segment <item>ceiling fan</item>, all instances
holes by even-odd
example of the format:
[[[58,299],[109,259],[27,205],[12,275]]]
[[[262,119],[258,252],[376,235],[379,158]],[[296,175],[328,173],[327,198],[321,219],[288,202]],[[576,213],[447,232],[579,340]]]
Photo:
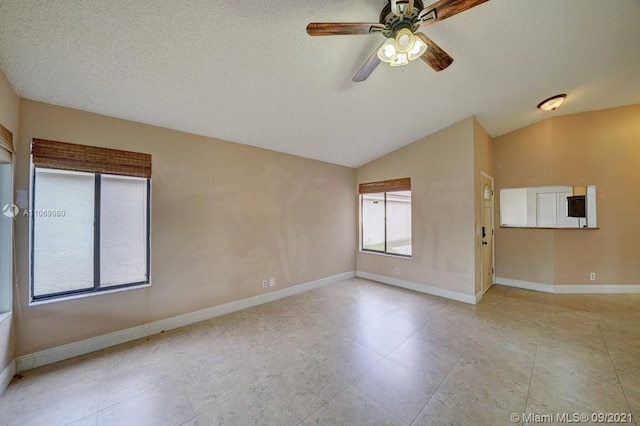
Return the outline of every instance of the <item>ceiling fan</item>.
[[[389,0],[389,4],[382,9],[379,23],[309,23],[307,27],[307,33],[312,36],[370,34],[378,32],[388,38],[373,53],[353,78],[354,83],[366,80],[380,63],[384,62],[394,67],[407,65],[411,61],[420,58],[436,71],[440,71],[446,68],[453,62],[453,58],[449,55],[423,33],[417,31],[421,25],[427,26],[443,20],[481,4],[489,0],[440,0],[425,8],[421,0]]]

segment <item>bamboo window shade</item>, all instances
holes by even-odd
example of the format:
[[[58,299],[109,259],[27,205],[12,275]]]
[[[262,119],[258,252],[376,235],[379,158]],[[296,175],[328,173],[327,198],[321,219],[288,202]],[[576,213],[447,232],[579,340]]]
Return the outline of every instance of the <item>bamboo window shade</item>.
[[[11,163],[12,159],[13,147],[12,141],[13,137],[12,133],[6,128],[0,124],[0,163]]]
[[[113,149],[38,139],[33,139],[31,150],[33,164],[37,167],[119,175],[147,178],[151,178],[151,155],[147,154]]]
[[[396,191],[404,191],[411,190],[411,180],[408,176],[407,178],[403,178],[383,181],[364,183],[359,185],[359,194],[374,193],[378,193]]]

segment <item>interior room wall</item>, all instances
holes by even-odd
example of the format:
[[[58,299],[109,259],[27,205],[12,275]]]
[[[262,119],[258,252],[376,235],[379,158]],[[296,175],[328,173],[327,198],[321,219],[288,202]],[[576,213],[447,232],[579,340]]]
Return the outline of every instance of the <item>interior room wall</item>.
[[[640,221],[640,192],[637,187],[640,180],[640,105],[622,107],[550,118],[494,139],[493,149],[496,177],[496,189],[530,186],[557,185],[596,185],[598,230],[496,229],[496,275],[500,277],[555,285],[591,284],[640,285],[640,265],[637,261],[637,255],[640,251]],[[589,272],[596,272],[596,281],[589,281]]]
[[[19,98],[14,92],[3,73],[0,70],[0,123],[6,128],[13,133],[15,141],[18,130]],[[13,315],[0,315],[0,374],[4,371],[14,359],[14,336]],[[12,286],[8,282],[3,284],[9,284],[8,297],[11,297]],[[6,221],[10,219],[0,215],[0,220]]]
[[[493,177],[493,163],[492,140],[491,138],[480,124],[474,117],[473,122],[474,158],[474,197],[475,201],[474,210],[475,240],[474,244],[475,250],[475,294],[478,294],[482,288],[482,256],[481,252],[482,246],[482,219],[483,189],[481,183],[481,172]]]
[[[474,204],[474,118],[470,117],[356,169],[356,184],[397,178],[410,177],[412,188],[412,258],[405,258],[362,252],[357,252],[356,263],[358,271],[430,286],[469,295],[475,295]],[[393,273],[395,266],[400,268],[400,274]]]
[[[506,229],[499,227],[500,220],[500,190],[504,188],[516,188],[551,185],[553,181],[550,154],[552,148],[551,121],[545,120],[493,139],[493,145],[495,200],[495,255],[496,277],[510,278],[545,284],[553,284],[553,263],[554,231],[541,229],[536,230],[512,228]]]
[[[32,137],[142,152],[152,154],[152,287],[29,307],[28,275],[29,255],[29,226],[27,218],[20,218],[16,223],[19,315],[17,319],[17,356],[103,334],[265,293],[261,286],[262,280],[275,277],[277,290],[354,270],[356,248],[353,239],[343,237],[355,234],[356,192],[353,185],[356,173],[353,169],[242,145],[27,100],[20,100],[20,127],[16,171],[16,189],[29,189],[29,145]]]

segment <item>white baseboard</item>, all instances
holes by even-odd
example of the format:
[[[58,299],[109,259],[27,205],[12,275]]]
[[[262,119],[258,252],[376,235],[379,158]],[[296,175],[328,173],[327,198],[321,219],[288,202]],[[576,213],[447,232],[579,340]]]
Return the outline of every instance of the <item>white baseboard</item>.
[[[16,357],[17,371],[20,372],[85,354],[119,344],[149,336],[149,325],[147,324],[130,328],[63,345]]]
[[[508,286],[538,291],[559,294],[628,294],[632,293],[636,294],[640,294],[640,285],[630,285],[598,284],[556,285],[546,284],[508,278],[496,277],[494,283]]]
[[[367,279],[412,290],[428,294],[446,298],[471,304],[476,304],[476,295],[471,295],[431,286],[426,285],[375,274],[362,271],[357,271],[355,276]]]
[[[554,285],[540,283],[521,280],[499,277],[495,276],[495,284],[496,284],[525,289],[549,293],[554,293]]]
[[[278,290],[262,294],[252,297],[157,321],[83,340],[20,356],[16,358],[14,370],[23,371],[95,351],[169,330],[192,324],[219,316],[311,290],[335,282],[355,277],[355,271],[340,274]]]
[[[6,367],[4,369],[0,374],[0,396],[2,395],[10,383],[14,376],[16,372],[16,361],[14,360]]]
[[[601,294],[633,294],[631,293],[640,294],[640,285],[616,285],[612,284],[608,285],[595,285],[585,284],[583,285],[555,285],[555,293],[568,294],[582,293]]]

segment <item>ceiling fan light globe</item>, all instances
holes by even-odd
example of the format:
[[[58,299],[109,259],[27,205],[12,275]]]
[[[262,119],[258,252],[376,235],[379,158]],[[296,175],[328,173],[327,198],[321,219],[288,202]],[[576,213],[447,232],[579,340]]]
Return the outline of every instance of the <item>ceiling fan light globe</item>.
[[[396,33],[395,42],[395,48],[398,52],[403,53],[407,53],[412,50],[416,40],[416,37],[408,29],[404,28]]]
[[[377,53],[379,59],[386,63],[391,63],[396,56],[397,52],[392,39],[388,39],[380,48]]]
[[[417,59],[421,56],[427,51],[428,47],[426,43],[425,43],[420,39],[416,37],[415,42],[412,48],[408,53],[408,59],[411,61]]]
[[[408,55],[405,53],[398,53],[391,63],[390,64],[391,67],[398,67],[407,65],[409,62]]]

